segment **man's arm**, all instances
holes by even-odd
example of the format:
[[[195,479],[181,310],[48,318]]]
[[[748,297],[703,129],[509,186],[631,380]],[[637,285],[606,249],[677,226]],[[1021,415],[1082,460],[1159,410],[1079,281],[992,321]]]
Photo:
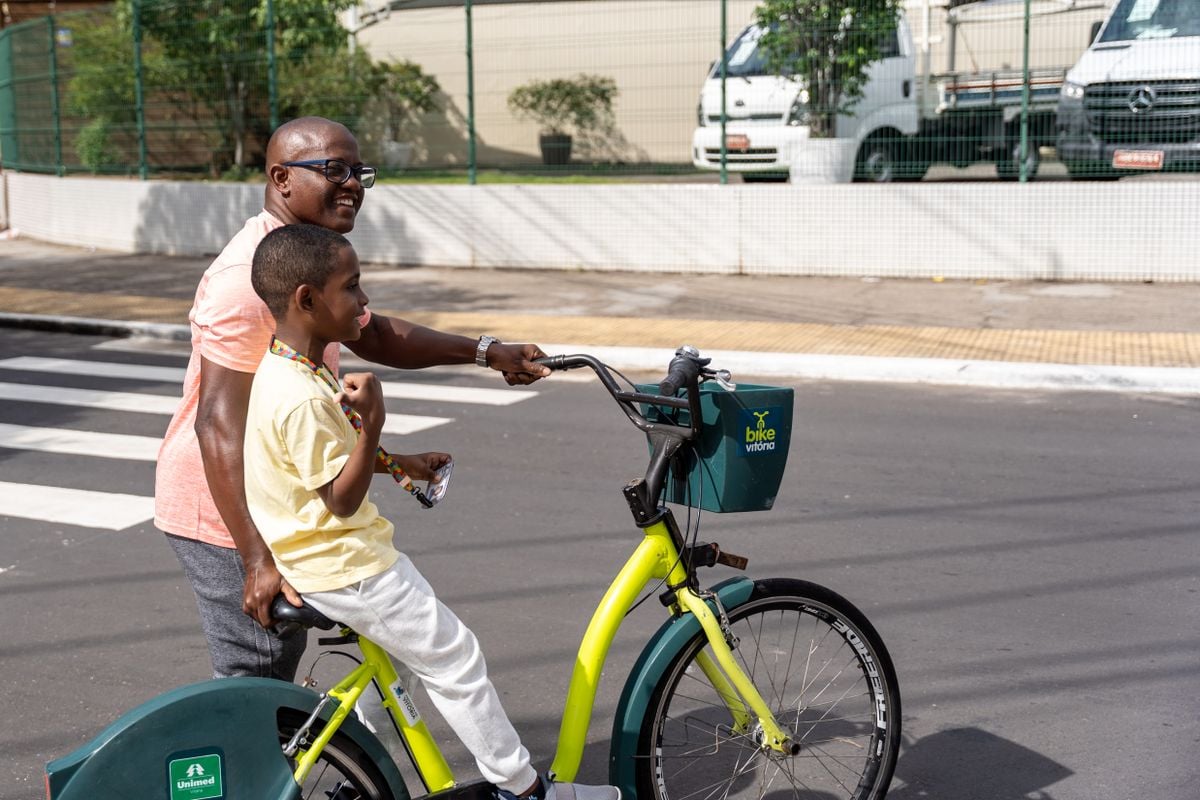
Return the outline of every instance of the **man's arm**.
[[[359,339],[346,345],[358,356],[369,361],[395,368],[416,369],[442,365],[474,363],[478,340],[417,325],[398,318],[373,313]],[[550,370],[544,366],[532,363],[532,359],[545,356],[540,348],[532,344],[511,344],[493,343],[487,353],[488,366],[502,372],[510,385],[531,383],[550,374]]]
[[[294,605],[300,605],[300,597],[282,578],[249,513],[245,494],[243,446],[248,405],[253,374],[225,368],[202,357],[199,397],[195,428],[199,442],[206,479],[216,507],[234,540],[246,573],[242,609],[265,627],[272,624],[271,603],[281,590]]]

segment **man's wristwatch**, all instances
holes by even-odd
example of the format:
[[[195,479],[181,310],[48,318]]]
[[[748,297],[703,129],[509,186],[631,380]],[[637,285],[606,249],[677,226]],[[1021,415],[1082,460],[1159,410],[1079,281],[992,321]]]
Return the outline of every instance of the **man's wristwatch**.
[[[490,345],[494,343],[500,343],[500,340],[489,335],[483,335],[479,338],[476,350],[475,363],[480,367],[488,368],[487,357],[487,352]]]

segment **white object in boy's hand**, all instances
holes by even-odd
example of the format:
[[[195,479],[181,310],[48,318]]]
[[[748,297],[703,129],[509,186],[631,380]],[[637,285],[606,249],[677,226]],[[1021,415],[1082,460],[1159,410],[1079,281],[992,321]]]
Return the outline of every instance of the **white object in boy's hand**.
[[[424,493],[430,504],[427,508],[431,508],[444,498],[448,490],[450,479],[453,469],[454,462],[451,460],[435,472],[435,478],[428,482]]]

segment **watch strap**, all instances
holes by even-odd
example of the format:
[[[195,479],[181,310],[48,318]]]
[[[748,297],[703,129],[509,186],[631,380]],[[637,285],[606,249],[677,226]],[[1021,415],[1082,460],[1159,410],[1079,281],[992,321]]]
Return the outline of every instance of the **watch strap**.
[[[476,350],[475,361],[477,366],[485,368],[488,366],[487,359],[487,351],[491,344],[496,343],[500,343],[500,340],[489,335],[483,335],[479,338]]]

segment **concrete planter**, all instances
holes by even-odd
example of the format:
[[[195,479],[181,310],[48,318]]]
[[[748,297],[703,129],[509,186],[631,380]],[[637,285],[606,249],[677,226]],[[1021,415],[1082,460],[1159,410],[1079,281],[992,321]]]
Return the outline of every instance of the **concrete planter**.
[[[838,138],[828,139],[808,139],[797,151],[790,168],[790,181],[795,184],[825,184],[850,182],[853,176],[856,141],[852,139]]]

